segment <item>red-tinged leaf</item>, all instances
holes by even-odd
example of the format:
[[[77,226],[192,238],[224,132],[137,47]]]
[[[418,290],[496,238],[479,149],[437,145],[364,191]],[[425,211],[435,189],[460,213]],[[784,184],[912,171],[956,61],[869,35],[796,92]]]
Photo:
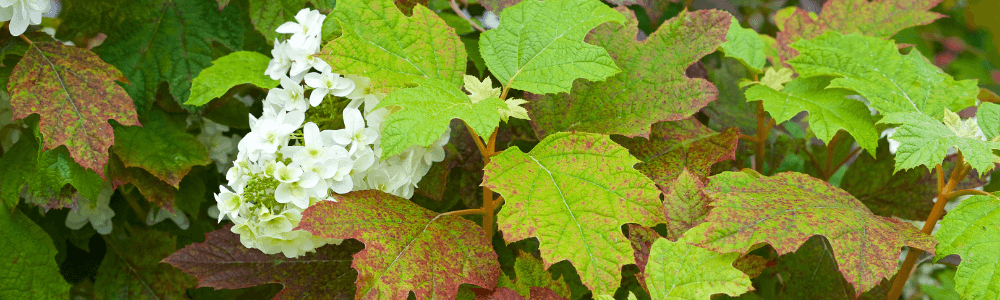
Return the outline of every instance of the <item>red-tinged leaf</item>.
[[[622,71],[602,81],[595,82],[580,80],[575,82],[571,93],[567,93],[525,96],[530,100],[526,105],[532,124],[539,138],[561,131],[576,131],[649,137],[653,122],[684,120],[717,98],[718,90],[709,81],[699,78],[687,78],[685,70],[704,56],[713,52],[724,42],[732,17],[728,13],[714,10],[686,11],[667,21],[646,39],[642,41],[636,40],[638,22],[633,13],[623,6],[616,9],[627,17],[624,25],[609,22],[597,27],[586,37],[586,42],[604,47]]]
[[[486,295],[477,295],[476,300],[521,300],[526,299],[515,291],[509,288],[499,287],[493,293]]]
[[[113,147],[115,153],[119,156],[126,167],[134,167],[141,168],[172,186],[177,188],[185,175],[196,165],[206,165],[212,161],[206,148],[193,136],[185,132],[185,121],[186,115],[173,115],[154,109],[150,114],[143,127],[131,126],[115,126],[115,138],[120,145]]]
[[[752,254],[748,254],[741,257],[734,261],[732,265],[736,268],[748,275],[751,279],[758,276],[769,266],[772,262],[763,257],[756,255]]]
[[[617,136],[611,137],[615,142],[628,149],[631,154],[642,161],[635,168],[654,181],[664,193],[669,193],[672,188],[672,183],[682,172],[685,168],[694,176],[698,178],[706,178],[711,170],[712,164],[726,160],[735,159],[737,143],[740,135],[738,128],[730,128],[720,133],[713,131],[692,118],[673,122],[662,122],[653,124],[651,134],[648,139],[642,138],[634,138],[630,139]]]
[[[844,34],[859,33],[871,36],[884,37],[889,37],[906,28],[928,24],[944,15],[928,11],[942,1],[939,0],[830,0],[823,5],[822,12],[816,19],[811,18],[808,12],[800,8],[795,8],[794,12],[784,21],[784,29],[776,34],[776,39],[782,61],[786,61],[797,55],[797,51],[788,46],[799,39],[812,39],[827,31],[837,31]]]
[[[901,246],[907,246],[934,252],[935,239],[918,231],[913,225],[897,220],[874,215],[856,198],[824,181],[799,173],[782,173],[769,177],[758,178],[744,172],[729,172],[711,177],[705,192],[712,200],[713,209],[702,224],[687,231],[680,240],[721,253],[744,252],[757,243],[768,243],[780,254],[792,252],[814,235],[822,235],[830,239],[833,255],[839,263],[839,270],[857,290],[857,296],[896,272]]]
[[[501,11],[505,8],[510,7],[522,1],[520,0],[480,0],[480,3],[488,10],[492,11],[499,16]]]
[[[696,177],[684,169],[678,178],[673,182],[669,193],[665,194],[664,203],[664,210],[667,221],[667,238],[675,242],[681,235],[689,229],[701,224],[710,210],[709,205],[711,201],[703,192],[705,186],[701,179]]]
[[[317,203],[303,212],[302,220],[296,230],[301,229],[323,238],[344,239],[353,238],[365,243],[365,249],[355,254],[352,267],[358,270],[356,299],[406,299],[411,290],[418,299],[452,299],[456,297],[460,284],[467,283],[489,289],[493,289],[501,272],[497,257],[489,241],[485,239],[481,226],[457,216],[440,215],[418,206],[411,201],[375,190],[366,190],[336,196],[337,201],[325,201]]]
[[[107,238],[111,243],[99,268],[94,283],[95,288],[94,293],[97,299],[186,299],[186,289],[195,287],[197,281],[180,271],[166,264],[161,264],[160,260],[168,256],[176,250],[176,238],[165,232],[150,230],[139,232],[131,236],[123,238],[112,235]]]
[[[270,283],[280,283],[285,287],[274,299],[302,299],[306,298],[341,299],[351,299],[354,290],[351,285],[357,273],[350,268],[351,255],[362,247],[357,241],[346,240],[340,245],[329,245],[317,248],[316,252],[307,254],[294,259],[288,259],[281,255],[267,255],[256,249],[248,249],[241,244],[239,235],[230,232],[232,225],[207,233],[205,242],[191,244],[162,260],[197,278],[199,287],[211,287],[217,289],[238,289]]]
[[[628,224],[628,236],[632,246],[634,253],[636,265],[640,268],[640,272],[644,270],[649,258],[650,249],[654,241],[660,238],[660,235],[654,230],[650,228],[644,227],[634,224]]]
[[[108,149],[115,141],[112,128],[107,120],[114,120],[123,125],[140,126],[132,99],[115,81],[123,77],[122,73],[88,50],[64,45],[58,42],[39,42],[31,45],[12,73],[8,88],[11,94],[12,120],[19,120],[34,114],[40,114],[39,128],[44,140],[43,151],[65,145],[73,159],[86,169],[93,170],[103,178],[105,166],[108,160]]]
[[[783,291],[786,299],[858,300],[884,300],[889,287],[889,280],[881,280],[875,287],[863,292],[860,296],[856,296],[858,292],[855,287],[851,285],[837,269],[838,261],[834,258],[832,246],[823,237],[815,236],[808,240],[793,253],[788,253],[777,258],[775,267],[776,271],[787,275],[784,279],[785,285]]]
[[[639,269],[639,273],[635,274],[636,278],[642,287],[646,288],[646,282],[647,274],[645,273],[646,267],[649,261],[650,253],[652,245],[655,241],[661,237],[656,231],[650,228],[641,226],[634,224],[627,224],[628,228],[628,237],[631,243],[633,250],[635,262]]]
[[[569,299],[561,296],[556,292],[547,288],[539,287],[531,287],[530,290],[530,299],[535,300],[564,300]]]

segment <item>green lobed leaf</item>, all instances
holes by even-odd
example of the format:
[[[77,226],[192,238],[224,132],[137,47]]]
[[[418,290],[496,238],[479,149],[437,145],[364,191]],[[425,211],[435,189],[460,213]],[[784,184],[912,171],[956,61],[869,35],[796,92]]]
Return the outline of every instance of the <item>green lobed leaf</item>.
[[[878,122],[885,124],[902,124],[889,138],[901,143],[897,149],[895,171],[905,170],[925,165],[929,170],[945,159],[949,149],[954,148],[963,153],[965,161],[982,174],[989,173],[994,167],[997,156],[992,152],[1000,149],[1000,142],[985,141],[973,136],[962,136],[950,129],[940,121],[918,113],[897,113],[888,115]]]
[[[787,8],[783,10],[786,15],[780,19],[776,16],[776,22],[781,31],[777,33],[776,38],[781,58],[784,62],[797,55],[796,49],[792,49],[788,45],[801,39],[812,39],[828,31],[838,31],[846,34],[853,33],[858,33],[881,38],[887,38],[906,28],[929,24],[944,15],[928,11],[942,1],[939,0],[832,0],[826,2],[821,10],[823,14],[817,15],[800,8]]]
[[[105,61],[119,68],[131,84],[123,85],[141,113],[152,107],[160,82],[166,82],[170,92],[178,103],[185,103],[189,98],[192,80],[205,68],[210,67],[213,60],[213,42],[230,49],[241,49],[244,29],[239,22],[239,8],[234,5],[220,11],[217,4],[211,1],[189,0],[155,0],[139,2],[131,7],[132,11],[118,26],[107,31],[108,39],[94,50]]]
[[[206,165],[212,162],[206,148],[193,136],[185,132],[184,116],[172,115],[155,109],[150,112],[149,118],[144,127],[130,126],[115,126],[115,136],[120,144],[112,149],[119,156],[126,167],[134,167],[141,168],[176,188],[184,176],[196,165]]]
[[[642,42],[636,40],[638,22],[633,13],[620,6],[617,10],[625,16],[625,24],[607,23],[597,27],[587,37],[586,42],[605,49],[622,71],[600,82],[578,81],[573,86],[572,92],[549,95],[531,95],[527,97],[532,126],[539,138],[561,131],[576,131],[649,137],[651,124],[661,121],[675,121],[689,117],[717,97],[718,91],[709,81],[699,78],[688,78],[685,74],[686,68],[713,51],[725,40],[726,28],[731,17],[728,13],[712,10],[685,12],[667,21]],[[491,71],[498,72],[491,66]]]
[[[955,274],[955,290],[963,297],[959,299],[995,299],[1000,297],[1000,274],[996,271],[1000,269],[1000,229],[1000,201],[997,197],[981,196],[977,195],[963,201],[945,216],[935,236],[939,242],[936,250],[938,259],[953,254],[961,255],[962,260]]]
[[[512,88],[538,94],[569,92],[574,80],[578,78],[599,81],[620,72],[614,61],[602,47],[584,43],[584,38],[590,30],[606,22],[624,23],[625,19],[621,14],[597,0],[551,0],[547,1],[523,1],[500,12],[500,27],[481,34],[479,43],[481,54],[489,69],[505,88]]]
[[[417,299],[455,299],[461,283],[474,284],[487,289],[493,289],[501,273],[497,257],[480,226],[458,216],[440,215],[420,207],[410,201],[375,190],[366,190],[335,196],[338,201],[322,201],[305,210],[297,230],[301,229],[323,238],[343,239],[354,238],[366,244],[365,249],[355,254],[351,267],[358,270],[357,291],[355,299],[405,299],[410,292],[414,293]]]
[[[500,115],[496,109],[507,108],[506,104],[498,98],[487,98],[474,103],[467,94],[463,93],[459,87],[446,81],[419,78],[413,81],[419,86],[395,91],[382,100],[374,109],[390,106],[398,106],[402,108],[388,116],[384,122],[381,140],[382,157],[391,157],[414,145],[427,147],[444,134],[452,120],[457,118],[466,122],[486,141],[500,122]]]
[[[976,114],[978,123],[984,135],[987,140],[996,140],[1000,134],[1000,104],[997,104],[988,102],[984,102],[979,105]]]
[[[830,77],[799,77],[786,84],[784,88],[779,91],[764,85],[753,85],[745,91],[747,99],[762,100],[764,108],[778,123],[786,122],[804,110],[809,112],[809,127],[816,136],[825,143],[829,143],[838,131],[843,130],[852,135],[861,147],[871,153],[875,154],[878,143],[879,134],[875,127],[875,121],[866,105],[859,101],[846,97],[855,94],[851,90],[836,88],[826,88],[832,82]]]
[[[138,232],[126,238],[112,237],[108,238],[111,242],[98,270],[94,283],[94,295],[98,299],[184,299],[188,288],[193,288],[196,284],[195,280],[177,269],[165,264],[161,264],[160,260],[168,256],[176,250],[176,238],[165,232],[150,230]]]
[[[12,215],[8,210],[0,212],[0,244],[0,253],[4,253],[4,259],[0,259],[0,289],[0,299],[65,299],[69,298],[70,285],[64,280],[54,259],[57,251],[50,237],[37,225],[19,211],[15,210]]]
[[[588,133],[556,133],[544,139],[527,154],[516,148],[509,148],[493,158],[485,168],[483,186],[500,193],[506,201],[496,220],[507,241],[517,241],[533,237],[538,239],[542,258],[547,267],[562,260],[569,260],[577,270],[583,282],[597,295],[614,293],[621,278],[621,267],[634,261],[629,241],[621,233],[620,226],[629,222],[649,227],[664,221],[659,195],[652,181],[631,167],[639,161],[604,135]]]
[[[735,17],[732,17],[730,23],[728,31],[725,37],[725,42],[719,46],[726,55],[726,56],[734,58],[738,60],[746,66],[750,68],[752,72],[759,74],[763,69],[766,63],[765,46],[764,42],[755,30],[746,28],[743,28]]]
[[[674,242],[664,239],[658,239],[652,245],[649,262],[646,266],[646,285],[652,299],[709,299],[714,294],[722,293],[732,296],[737,296],[753,289],[749,277],[745,274],[732,266],[733,261],[741,256],[736,253],[721,254],[680,242]]]
[[[341,245],[329,245],[319,248],[313,253],[309,253],[294,259],[288,259],[281,255],[267,255],[256,249],[248,249],[241,244],[239,235],[230,232],[231,224],[222,228],[205,234],[205,242],[191,244],[163,259],[162,262],[167,263],[198,279],[198,287],[211,287],[215,289],[240,289],[270,283],[279,283],[285,286],[274,299],[291,299],[318,298],[344,300],[354,299],[352,285],[358,273],[350,268],[351,255],[365,246],[353,240],[345,240]]]
[[[644,138],[637,138],[629,139],[617,136],[612,136],[612,140],[628,149],[631,154],[642,161],[634,167],[654,181],[664,193],[670,193],[673,181],[686,169],[695,177],[702,178],[708,177],[712,165],[719,162],[734,159],[738,140],[740,135],[739,130],[735,128],[730,128],[720,133],[707,128],[698,121],[692,118],[673,122],[662,122],[653,124],[651,134],[648,140]]]
[[[191,88],[191,96],[184,104],[188,105],[201,106],[206,104],[213,99],[223,96],[231,88],[241,84],[252,84],[262,88],[269,89],[278,85],[278,81],[272,79],[264,73],[271,58],[260,53],[245,51],[239,51],[231,53],[212,62],[212,66],[204,69],[194,78]]]
[[[804,174],[790,172],[758,178],[742,172],[728,172],[711,177],[705,192],[712,200],[713,208],[702,224],[687,231],[680,240],[718,252],[744,252],[759,243],[769,243],[779,255],[793,251],[814,235],[823,235],[829,239],[841,273],[855,287],[857,296],[875,286],[885,278],[895,273],[901,247],[906,246],[933,251],[934,239],[918,231],[911,225],[895,219],[875,216],[859,201],[846,192],[827,183]]]
[[[32,45],[14,69],[8,86],[11,96],[12,120],[23,119],[35,113],[40,116],[38,128],[43,137],[43,150],[49,150],[64,145],[73,159],[86,169],[92,170],[102,177],[108,160],[108,149],[115,141],[109,120],[114,120],[121,124],[140,126],[132,101],[123,89],[115,83],[123,74],[88,50],[64,45],[58,42],[39,42]]]
[[[979,91],[975,80],[956,81],[926,60],[919,52],[914,50],[906,55],[900,54],[895,43],[877,38],[864,36],[856,33],[845,35],[835,32],[829,32],[811,40],[800,40],[791,46],[803,53],[789,62],[802,77],[825,75],[843,77],[831,80],[830,88],[845,88],[855,90],[870,101],[870,106],[878,110],[882,115],[899,112],[919,112],[935,118],[941,118],[945,108],[958,111],[973,105]]]
[[[465,47],[452,28],[432,11],[423,6],[414,6],[412,17],[405,17],[390,0],[365,1],[359,0],[340,0],[330,17],[338,19],[344,34],[324,45],[318,56],[328,62],[334,70],[346,74],[353,74],[365,76],[371,79],[372,86],[376,91],[387,93],[419,78],[428,78],[441,80],[456,85],[461,85],[466,66],[466,56]]]
[[[50,150],[40,152],[37,142],[33,137],[23,137],[0,157],[0,178],[0,198],[10,207],[15,207],[22,196],[29,203],[47,209],[70,207],[75,208],[77,195],[91,199],[96,199],[105,181],[94,172],[83,168],[72,159],[65,147],[60,147]],[[67,192],[67,184],[75,189],[76,193]]]

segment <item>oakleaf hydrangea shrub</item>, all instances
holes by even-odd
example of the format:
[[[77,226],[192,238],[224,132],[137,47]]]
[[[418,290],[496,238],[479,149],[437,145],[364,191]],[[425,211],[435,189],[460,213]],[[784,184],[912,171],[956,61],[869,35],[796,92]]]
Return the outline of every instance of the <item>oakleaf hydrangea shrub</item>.
[[[819,8],[807,3],[668,1],[528,0],[512,1],[266,0],[0,0],[0,200],[0,299],[622,299],[1000,299],[998,186],[993,178],[1000,160],[1000,82],[992,32],[979,26],[1000,8],[990,1],[825,0]]]

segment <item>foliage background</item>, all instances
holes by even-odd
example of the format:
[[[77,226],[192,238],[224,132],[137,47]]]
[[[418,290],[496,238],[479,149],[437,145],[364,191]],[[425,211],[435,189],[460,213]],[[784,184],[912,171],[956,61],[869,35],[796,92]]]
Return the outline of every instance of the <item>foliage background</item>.
[[[3,203],[22,213],[2,216],[0,228],[31,227],[32,238],[12,241],[16,248],[1,251],[31,251],[45,246],[30,246],[33,238],[52,239],[54,261],[35,262],[54,272],[20,275],[44,280],[29,283],[35,289],[67,290],[72,297],[95,298],[135,297],[153,290],[152,298],[233,299],[269,299],[283,290],[280,284],[271,283],[232,289],[194,288],[197,280],[159,261],[185,246],[205,242],[207,233],[224,227],[206,214],[220,183],[225,182],[196,138],[198,129],[183,122],[188,115],[200,115],[232,128],[229,134],[247,133],[247,113],[261,114],[260,100],[248,107],[237,104],[233,96],[216,99],[201,107],[180,104],[195,96],[190,82],[213,61],[235,51],[250,51],[269,56],[275,28],[304,6],[328,12],[336,5],[334,0],[218,0],[63,0],[60,13],[42,25],[57,29],[56,38],[91,48],[105,62],[120,70],[122,85],[144,129],[127,129],[128,119],[111,122],[116,143],[107,159],[121,179],[110,202],[115,232],[102,237],[88,226],[79,231],[63,227],[70,205],[74,193],[98,194],[92,183],[98,180],[67,158],[71,155],[57,149],[43,154],[56,170],[78,174],[31,190],[45,195],[25,195],[10,191],[16,176],[44,179],[54,177],[38,167],[15,164],[16,154],[37,152],[38,143],[9,143],[11,135],[30,140],[46,127],[37,117],[9,123],[9,97],[4,97],[3,158],[0,162]],[[831,153],[814,137],[801,114],[774,128],[766,152],[764,175],[795,171],[825,178],[865,202],[875,214],[920,220],[931,206],[909,207],[884,194],[901,193],[929,201],[936,192],[929,171],[919,168],[892,176],[892,156],[857,156],[829,174],[811,162],[829,157],[850,157],[850,143],[844,142]],[[932,62],[957,80],[977,79],[979,86],[1000,93],[1000,35],[1000,19],[996,18],[1000,3],[987,0],[945,0],[931,10],[948,16],[930,24],[905,29],[891,37],[898,43],[911,44]],[[831,245],[823,239],[812,238],[793,254],[781,257],[769,246],[753,251],[766,265],[753,280],[756,290],[740,297],[747,299],[798,299],[811,293],[850,298],[854,291],[830,261],[816,256]],[[419,190],[412,200],[428,210],[439,212],[478,207],[481,191],[475,187],[482,180],[481,161],[469,136],[453,122],[452,143],[445,163],[452,170],[428,174],[429,185]],[[773,37],[778,30],[773,14],[783,7],[798,7],[818,13],[823,1],[691,0],[684,2],[662,1],[625,1],[637,17],[641,37],[686,9],[721,9],[735,16],[740,24]],[[685,69],[687,76],[709,79],[719,90],[718,98],[694,116],[715,132],[736,126],[742,134],[753,135],[757,129],[754,110],[746,101],[737,81],[748,72],[741,63],[716,51]],[[916,298],[947,299],[955,267],[929,268],[920,269],[924,277],[911,280]],[[528,240],[506,245],[498,233],[492,241],[505,274],[521,274],[520,258],[538,259],[538,241]],[[540,141],[527,121],[516,120],[503,124],[497,139],[501,148],[516,147],[527,153]],[[481,36],[454,14],[446,1],[395,1],[405,11],[415,3],[428,6],[457,29],[469,50]],[[0,32],[0,79],[5,92],[14,65],[26,56],[19,39]],[[555,263],[548,271],[576,299],[592,298],[569,262]],[[146,226],[146,213],[170,202],[189,215],[190,226],[185,230],[168,221]],[[711,174],[751,166],[754,144],[740,142],[734,158],[712,165]],[[616,298],[623,299],[633,292],[641,299],[649,296],[639,286],[636,265],[627,265]],[[1000,190],[1000,180],[972,177],[964,188],[983,186],[988,193]],[[471,74],[484,74],[485,63],[471,51],[467,64]],[[807,267],[817,272],[809,281],[784,281]],[[253,88],[238,88],[241,95],[262,100],[264,92]],[[485,6],[471,1],[467,11],[474,16],[485,13]],[[340,254],[361,250],[358,242],[337,246]],[[323,32],[334,37],[339,28],[331,23]],[[42,33],[27,34],[36,42],[47,39]],[[181,159],[150,156],[165,151]],[[466,285],[459,293],[472,294],[474,286]],[[353,277],[337,282],[352,287]],[[878,150],[887,148],[883,137]],[[331,250],[317,255],[338,255]],[[159,166],[142,162],[168,162]],[[446,178],[449,184],[432,184]],[[288,276],[309,277],[304,272]]]

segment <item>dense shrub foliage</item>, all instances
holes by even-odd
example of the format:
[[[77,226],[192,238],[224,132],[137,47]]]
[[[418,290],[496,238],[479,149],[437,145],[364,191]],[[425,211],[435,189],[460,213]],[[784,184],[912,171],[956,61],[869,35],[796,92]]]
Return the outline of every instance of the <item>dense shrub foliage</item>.
[[[477,0],[5,0],[0,2],[0,99],[0,253],[0,299],[1000,299],[1000,185],[991,178],[1000,160],[1000,74],[992,63],[1000,53],[985,16],[1000,10],[995,1],[887,0],[767,1]]]

